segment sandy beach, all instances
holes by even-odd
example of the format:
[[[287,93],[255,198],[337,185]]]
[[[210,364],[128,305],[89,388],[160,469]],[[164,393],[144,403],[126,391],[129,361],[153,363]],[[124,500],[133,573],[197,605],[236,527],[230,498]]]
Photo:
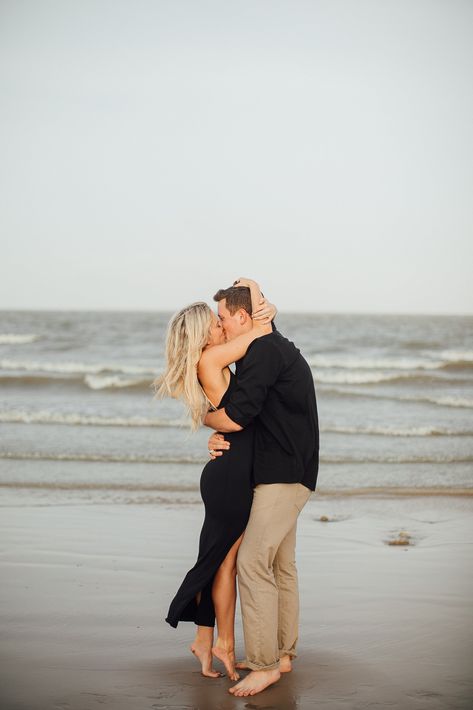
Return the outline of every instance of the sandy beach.
[[[227,691],[230,681],[204,679],[187,647],[194,629],[190,623],[173,630],[163,620],[169,602],[185,571],[193,564],[203,511],[199,505],[33,505],[3,507],[1,518],[1,627],[1,710],[86,710],[102,707],[129,710],[268,708],[308,710],[312,708],[357,708],[442,709],[471,707],[473,572],[471,562],[473,497],[440,497],[315,496],[300,517],[298,543],[301,604],[299,655],[293,670],[274,687],[251,699],[234,699]],[[241,657],[243,645],[239,615],[237,619],[237,652]],[[389,545],[394,540],[408,541],[409,545]]]

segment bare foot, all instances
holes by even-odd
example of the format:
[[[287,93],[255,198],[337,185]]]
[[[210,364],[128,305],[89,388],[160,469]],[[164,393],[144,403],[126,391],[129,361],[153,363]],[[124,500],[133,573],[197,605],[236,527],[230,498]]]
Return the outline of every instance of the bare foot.
[[[285,655],[280,658],[279,663],[279,669],[280,673],[286,673],[292,671],[292,665],[291,656]],[[242,670],[251,670],[246,661],[240,661],[235,664],[235,667]]]
[[[262,691],[272,684],[277,682],[280,678],[281,675],[279,669],[275,669],[262,671],[253,671],[236,685],[229,689],[229,692],[238,697],[254,695]]]
[[[233,681],[239,680],[240,676],[235,670],[235,656],[233,648],[227,650],[217,637],[216,645],[212,649],[212,655],[224,664],[228,677]]]
[[[280,657],[280,662],[279,669],[281,673],[285,673],[293,671],[292,670],[292,663],[291,656],[287,655]]]
[[[214,678],[221,677],[222,673],[215,671],[212,667],[212,656],[210,647],[195,640],[189,647],[191,651],[198,659],[201,664],[201,672],[203,676]]]

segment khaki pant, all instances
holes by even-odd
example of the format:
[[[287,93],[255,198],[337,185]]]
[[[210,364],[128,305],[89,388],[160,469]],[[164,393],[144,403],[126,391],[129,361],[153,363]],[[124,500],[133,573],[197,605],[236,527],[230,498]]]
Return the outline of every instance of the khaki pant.
[[[299,600],[297,571],[295,560],[296,529],[298,516],[312,492],[303,484],[261,484],[256,486],[250,516],[239,551],[237,561],[238,578],[247,663],[252,670],[268,670],[278,667],[279,657],[283,655],[297,656],[295,651],[298,635]]]

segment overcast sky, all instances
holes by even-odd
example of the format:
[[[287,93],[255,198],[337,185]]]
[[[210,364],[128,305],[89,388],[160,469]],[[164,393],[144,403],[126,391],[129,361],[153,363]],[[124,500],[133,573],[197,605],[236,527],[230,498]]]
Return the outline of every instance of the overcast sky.
[[[473,212],[473,3],[469,0],[168,0],[0,0],[0,193],[0,308],[173,309],[197,299],[210,299],[214,291],[239,276],[254,276],[281,311],[473,313]]]

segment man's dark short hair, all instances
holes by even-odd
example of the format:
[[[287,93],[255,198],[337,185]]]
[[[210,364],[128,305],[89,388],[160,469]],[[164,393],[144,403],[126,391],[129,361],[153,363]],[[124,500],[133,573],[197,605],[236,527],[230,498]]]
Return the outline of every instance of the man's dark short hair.
[[[213,300],[217,302],[225,299],[227,308],[231,315],[235,315],[236,311],[242,308],[251,316],[252,314],[251,293],[249,287],[233,287],[233,286],[226,289],[221,289],[214,295]]]

